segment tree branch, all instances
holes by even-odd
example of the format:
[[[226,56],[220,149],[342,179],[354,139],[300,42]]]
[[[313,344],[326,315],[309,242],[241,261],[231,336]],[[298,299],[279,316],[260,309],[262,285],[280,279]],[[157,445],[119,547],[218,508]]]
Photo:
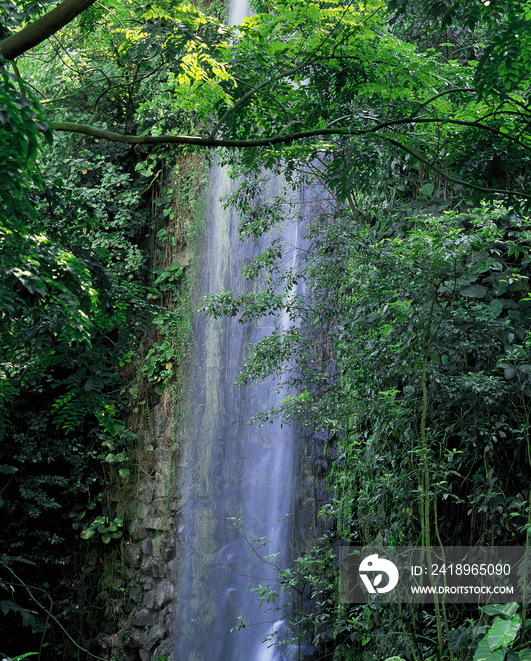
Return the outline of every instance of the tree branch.
[[[70,22],[96,1],[94,0],[64,0],[60,5],[37,20],[28,25],[21,30],[0,42],[0,54],[9,60],[13,59],[41,43],[47,39]]]
[[[486,188],[454,177],[432,163],[428,159],[397,141],[387,136],[374,134],[374,129],[353,131],[348,129],[326,128],[317,129],[287,134],[278,134],[274,136],[255,139],[217,139],[209,137],[205,138],[199,136],[169,135],[154,136],[146,135],[141,136],[120,134],[90,126],[71,122],[49,122],[49,128],[53,130],[86,134],[97,139],[103,139],[133,145],[137,144],[152,145],[171,144],[192,145],[206,147],[214,147],[237,148],[241,149],[272,146],[276,144],[288,143],[305,138],[322,136],[373,137],[384,140],[411,155],[428,166],[447,180],[478,191],[490,194],[502,194],[531,200],[531,195],[519,191],[503,189]]]
[[[255,139],[217,139],[209,137],[205,138],[199,136],[171,135],[152,136],[148,135],[137,136],[133,135],[126,135],[100,129],[92,126],[69,122],[48,122],[51,130],[80,133],[92,136],[96,138],[129,144],[143,144],[150,145],[171,144],[194,145],[208,147],[248,148],[270,146],[275,144],[286,143],[305,138],[329,135],[341,135],[350,136],[354,134],[358,135],[361,132],[353,132],[347,129],[343,130],[323,128],[287,134],[278,134],[274,136]]]

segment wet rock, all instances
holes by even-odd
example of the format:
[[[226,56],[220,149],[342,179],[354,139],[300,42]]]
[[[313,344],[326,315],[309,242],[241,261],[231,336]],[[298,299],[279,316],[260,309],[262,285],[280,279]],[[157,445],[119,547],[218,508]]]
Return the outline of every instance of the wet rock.
[[[152,411],[151,416],[151,428],[156,438],[159,438],[164,436],[168,436],[171,428],[169,419],[162,409],[162,403],[155,407]]]
[[[166,624],[162,623],[154,626],[149,632],[144,644],[144,650],[150,651],[158,643],[165,638],[168,628]]]
[[[125,544],[124,550],[126,563],[129,567],[136,568],[140,566],[140,545],[129,542]]]
[[[187,247],[177,255],[177,262],[182,268],[189,266],[190,263],[193,257],[193,252],[191,248]]]
[[[143,600],[143,604],[145,608],[150,609],[154,609],[156,606],[156,601],[155,592],[153,591],[149,591],[145,593]]]
[[[154,468],[155,472],[158,477],[168,481],[169,482],[172,474],[173,468],[173,462],[167,461],[159,461],[155,463]]]
[[[168,518],[168,508],[167,503],[165,498],[158,498],[152,502],[150,508],[149,517],[163,517]]]
[[[178,576],[179,567],[179,563],[177,557],[169,562],[165,566],[165,572],[166,576],[170,581],[174,582],[177,580]]]
[[[152,501],[155,487],[154,480],[148,477],[143,477],[138,486],[137,499],[144,504],[148,504]]]
[[[143,520],[142,524],[141,524],[143,528],[147,529],[164,531],[169,530],[170,526],[170,520],[166,517],[148,517]]]
[[[164,537],[161,536],[157,537],[149,537],[142,542],[142,552],[146,555],[155,556],[158,558],[162,555],[163,549],[165,545],[165,541]]]
[[[133,625],[137,627],[144,627],[155,624],[158,618],[158,614],[150,610],[149,608],[143,607],[135,613],[133,620]]]
[[[138,520],[134,520],[131,524],[129,529],[129,533],[132,540],[136,541],[143,540],[148,537],[148,532],[146,528]]]
[[[171,637],[168,637],[160,643],[160,644],[152,653],[152,659],[157,659],[161,656],[169,658],[171,656],[173,649]]]
[[[140,586],[135,583],[134,585],[129,584],[129,590],[127,595],[130,600],[136,604],[138,604],[141,602],[144,595],[144,592]]]
[[[161,462],[166,464],[170,464],[172,462],[172,458],[173,452],[171,448],[165,447],[158,447],[153,454],[153,460],[156,462]]]
[[[154,578],[147,576],[143,576],[140,580],[142,586],[145,592],[146,591],[152,589],[153,586],[155,582]]]
[[[311,470],[312,474],[319,477],[323,477],[328,474],[329,468],[327,461],[321,459],[317,459],[313,461],[313,466],[311,466]]]
[[[155,491],[154,496],[157,499],[166,499],[168,492],[168,481],[165,477],[157,476],[155,487]]]
[[[153,595],[153,604],[152,608],[159,610],[171,600],[175,597],[175,586],[171,581],[165,580],[156,584],[152,592],[148,593]],[[144,604],[147,605],[146,602],[146,595],[144,599]]]
[[[159,559],[154,556],[147,556],[143,559],[141,570],[144,575],[151,577],[158,578],[160,575],[160,564]]]
[[[163,555],[164,562],[168,562],[174,559],[176,555],[176,544],[174,536],[171,536],[165,540]]]
[[[142,519],[144,519],[149,516],[150,506],[149,504],[138,502],[136,509],[135,516],[135,518]]]
[[[131,631],[128,643],[128,646],[134,648],[139,649],[143,648],[149,632],[148,630],[133,627]]]

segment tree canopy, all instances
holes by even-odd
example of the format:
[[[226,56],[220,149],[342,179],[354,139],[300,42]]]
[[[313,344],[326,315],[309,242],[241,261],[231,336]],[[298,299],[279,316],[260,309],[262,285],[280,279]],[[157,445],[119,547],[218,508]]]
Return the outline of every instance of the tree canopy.
[[[476,197],[500,194],[528,205],[528,182],[524,173],[529,151],[526,94],[529,10],[518,2],[480,4],[472,11],[459,3],[430,5],[432,14],[447,25],[452,17],[482,26],[486,44],[477,53],[467,44],[468,52],[453,52],[451,45],[426,50],[399,38],[391,23],[406,19],[415,12],[415,4],[370,2],[365,4],[278,2],[273,6],[256,5],[257,13],[233,30],[190,5],[159,2],[139,13],[115,3],[103,9],[70,0],[0,43],[0,51],[11,57],[11,40],[19,38],[18,54],[36,45],[24,37],[24,32],[46,19],[51,30],[62,25],[63,17],[54,22],[52,13],[67,17],[84,10],[81,18],[115,49],[119,59],[137,64],[108,76],[94,71],[89,56],[78,68],[76,85],[65,93],[93,96],[94,112],[91,118],[57,116],[52,109],[63,93],[40,91],[51,130],[77,132],[100,139],[140,145],[175,144],[269,150],[270,162],[287,157],[281,146],[295,143],[306,152],[340,150],[340,144],[348,142],[351,150],[374,155],[381,149],[411,156],[448,181],[476,192]],[[131,106],[127,125],[105,115],[102,102],[107,94],[128,89]],[[174,133],[180,114],[194,110],[196,134]],[[149,85],[151,96],[151,110],[145,114],[139,96]],[[56,46],[45,42],[41,49],[52,57]],[[482,161],[473,154],[478,143],[484,144]],[[510,157],[511,167],[502,168],[499,160]],[[68,52],[68,26],[62,47]],[[510,43],[509,50],[501,50],[502,43]],[[349,186],[347,176],[340,186]]]

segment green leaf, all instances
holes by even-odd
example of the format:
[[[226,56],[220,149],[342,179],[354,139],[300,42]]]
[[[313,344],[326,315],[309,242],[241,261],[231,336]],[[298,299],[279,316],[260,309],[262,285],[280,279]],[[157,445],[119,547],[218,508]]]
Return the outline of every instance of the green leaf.
[[[493,616],[494,615],[498,615],[505,616],[509,618],[515,614],[519,607],[519,603],[511,602],[513,603],[501,604],[494,604],[486,606],[484,609],[485,614]],[[508,365],[502,364],[501,367],[509,367]]]
[[[498,317],[501,313],[503,309],[503,304],[501,301],[494,299],[496,300],[491,301],[489,307],[495,317]]]
[[[505,649],[500,648],[494,652],[491,651],[489,645],[487,636],[485,636],[480,642],[476,651],[473,658],[473,661],[504,661],[505,655]]]
[[[429,198],[432,194],[435,188],[433,184],[429,183],[423,185],[421,189],[422,193]]]
[[[471,285],[464,287],[460,289],[460,294],[467,297],[476,298],[480,298],[484,297],[487,292],[487,288],[483,285],[475,284],[476,285]]]
[[[515,614],[511,619],[504,617],[497,617],[488,633],[488,642],[491,651],[494,651],[513,642],[521,626],[521,619],[519,614]]]
[[[111,539],[111,535],[108,533],[106,533],[102,535],[102,540],[104,544],[108,544],[109,543]]]
[[[518,653],[519,659],[521,661],[531,661],[531,649],[523,649]]]
[[[156,280],[155,279],[154,285],[156,285],[168,278],[171,274],[170,271],[163,271]]]
[[[83,530],[80,535],[81,538],[84,539],[89,539],[94,535],[96,531],[93,529],[89,528],[84,530]]]

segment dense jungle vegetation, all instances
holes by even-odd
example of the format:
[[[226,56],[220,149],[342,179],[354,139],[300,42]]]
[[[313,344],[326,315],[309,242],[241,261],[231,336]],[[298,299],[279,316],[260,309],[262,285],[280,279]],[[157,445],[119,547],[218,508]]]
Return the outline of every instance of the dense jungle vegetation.
[[[293,323],[255,344],[239,382],[275,375],[291,392],[280,407],[258,416],[257,425],[275,416],[311,426],[329,442],[329,498],[322,509],[328,533],[289,569],[279,568],[280,586],[263,587],[264,608],[282,611],[292,627],[286,645],[310,644],[319,659],[530,661],[530,627],[523,606],[369,606],[339,603],[335,557],[339,544],[529,546],[531,526],[531,345],[531,227],[528,216],[531,205],[531,1],[400,0],[360,3],[253,0],[254,15],[236,30],[226,27],[222,2],[190,5],[167,1],[69,0],[62,2],[7,2],[0,3],[0,154],[1,379],[0,511],[2,519],[0,652],[11,655],[37,651],[42,659],[91,658],[83,651],[100,627],[117,623],[120,603],[100,582],[100,568],[128,535],[111,494],[133,481],[138,422],[179,374],[189,340],[187,267],[166,259],[169,247],[184,246],[188,238],[176,196],[196,196],[189,159],[206,159],[212,146],[242,184],[229,200],[241,213],[240,239],[253,240],[288,215],[301,214],[291,190],[317,190],[323,201],[309,223],[303,257],[293,266],[291,247],[276,240],[244,270],[247,279],[264,278],[260,293],[207,296],[202,311],[248,319],[288,312]],[[285,178],[285,194],[271,202],[261,197],[262,181],[277,174]],[[48,598],[54,601],[53,620],[47,621]]]

